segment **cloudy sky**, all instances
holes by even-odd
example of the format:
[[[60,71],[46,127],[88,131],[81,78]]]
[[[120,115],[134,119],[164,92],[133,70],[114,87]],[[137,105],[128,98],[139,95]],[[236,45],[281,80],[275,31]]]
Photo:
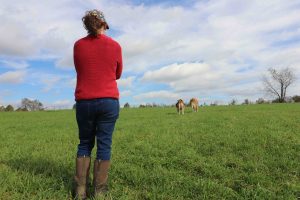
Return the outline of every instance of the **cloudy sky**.
[[[72,57],[73,43],[87,34],[80,21],[86,10],[97,8],[103,11],[110,26],[107,34],[119,42],[123,48],[124,70],[122,78],[118,83],[121,94],[121,104],[127,102],[131,104],[152,103],[174,103],[178,98],[182,98],[186,101],[192,97],[200,98],[200,103],[208,103],[214,102],[227,103],[234,98],[241,102],[246,98],[254,100],[260,97],[267,97],[262,91],[261,77],[269,67],[291,67],[299,78],[288,91],[288,95],[300,94],[300,0],[294,0],[214,0],[148,0],[144,1],[132,0],[46,0],[42,1],[30,0],[25,1],[17,0],[0,0],[0,15],[1,19],[0,34],[0,104],[5,105],[10,104],[18,105],[23,97],[39,100],[48,106],[66,107],[74,104],[74,88],[76,84],[76,77]]]

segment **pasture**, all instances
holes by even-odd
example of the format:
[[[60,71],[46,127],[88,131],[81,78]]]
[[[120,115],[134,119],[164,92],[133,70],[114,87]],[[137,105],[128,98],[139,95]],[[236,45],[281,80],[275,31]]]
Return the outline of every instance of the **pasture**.
[[[125,200],[162,199],[166,200],[207,199],[300,199],[300,104],[274,104],[270,105],[255,105],[200,107],[198,113],[192,113],[190,107],[186,109],[185,115],[178,115],[175,108],[146,108],[122,109],[117,124],[114,135],[112,157],[112,165],[109,184],[111,189],[109,199]],[[71,110],[61,111],[23,112],[0,113],[0,199],[71,199],[71,191],[74,172],[76,146],[78,142],[75,118],[75,112]]]

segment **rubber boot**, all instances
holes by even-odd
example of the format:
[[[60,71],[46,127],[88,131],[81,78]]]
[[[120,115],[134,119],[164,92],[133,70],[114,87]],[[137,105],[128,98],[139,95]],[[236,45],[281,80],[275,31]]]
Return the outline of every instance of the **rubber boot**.
[[[110,161],[108,160],[95,160],[94,165],[94,180],[93,178],[94,186],[94,197],[97,198],[104,197],[106,193],[107,195],[108,189],[108,174],[110,166]]]
[[[75,199],[86,199],[87,197],[87,189],[89,173],[90,165],[90,161],[91,161],[90,157],[89,157],[83,156],[85,157],[80,157],[76,158],[76,173],[75,178],[74,176],[76,186],[75,187]]]

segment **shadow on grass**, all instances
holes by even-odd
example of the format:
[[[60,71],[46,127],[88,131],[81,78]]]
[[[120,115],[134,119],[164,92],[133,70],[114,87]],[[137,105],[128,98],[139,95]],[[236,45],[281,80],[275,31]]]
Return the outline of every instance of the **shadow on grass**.
[[[49,178],[53,179],[57,183],[52,185],[52,187],[57,187],[58,191],[59,189],[60,191],[62,183],[67,192],[73,196],[73,179],[74,175],[73,171],[65,166],[64,167],[64,163],[60,163],[60,162],[45,158],[41,158],[25,157],[26,158],[21,158],[9,160],[5,163],[13,169],[17,171],[22,171],[26,173],[29,173],[33,175],[41,175],[47,178]]]

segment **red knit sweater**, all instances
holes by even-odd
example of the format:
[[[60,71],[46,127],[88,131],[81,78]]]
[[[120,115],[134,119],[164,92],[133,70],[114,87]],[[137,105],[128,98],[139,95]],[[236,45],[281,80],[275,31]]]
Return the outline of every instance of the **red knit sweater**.
[[[103,34],[99,34],[98,37],[87,36],[76,41],[74,45],[74,64],[76,69],[77,75],[77,81],[75,93],[75,100],[88,99],[93,99],[98,98],[109,97],[119,99],[119,93],[117,85],[116,80],[120,78],[121,76],[123,66],[122,65],[122,57],[121,48],[119,44],[111,38]]]

